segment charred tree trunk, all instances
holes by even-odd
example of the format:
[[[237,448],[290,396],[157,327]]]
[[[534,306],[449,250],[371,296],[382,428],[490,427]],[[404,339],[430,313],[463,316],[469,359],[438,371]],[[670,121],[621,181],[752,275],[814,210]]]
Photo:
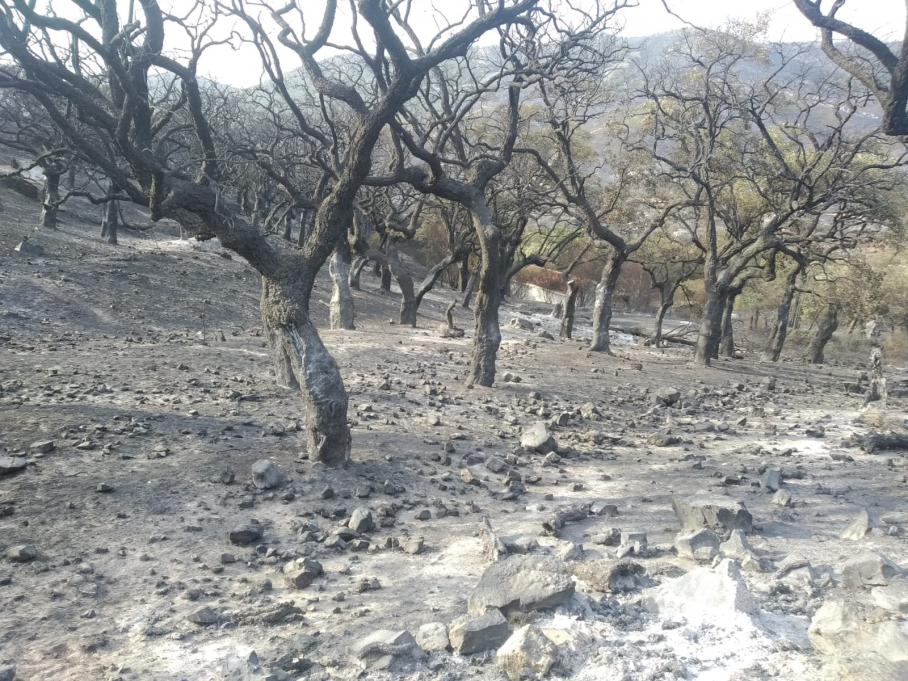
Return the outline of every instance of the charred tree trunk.
[[[665,302],[664,300],[660,303],[654,323],[654,330],[650,340],[650,344],[652,347],[659,348],[662,344],[663,328],[665,316],[672,305],[674,301]]]
[[[788,332],[790,314],[796,290],[796,284],[800,271],[800,267],[791,271],[786,280],[786,288],[777,311],[776,319],[767,344],[761,356],[761,362],[777,362],[780,358]]]
[[[472,216],[481,247],[481,260],[478,278],[478,290],[474,310],[474,333],[470,383],[488,387],[494,384],[497,354],[501,341],[501,335],[499,323],[499,310],[501,302],[500,265],[500,246],[501,232],[494,223],[483,198],[474,200]]]
[[[393,275],[401,292],[401,299],[399,315],[399,324],[415,328],[417,320],[417,304],[412,277],[400,261],[399,255],[393,243],[389,242],[387,249],[387,264],[383,269],[382,289],[390,291],[390,276]],[[384,286],[385,279],[384,274],[388,271],[388,288]]]
[[[604,266],[600,281],[596,286],[593,315],[593,335],[590,350],[611,354],[609,330],[612,316],[614,294],[621,269],[629,254],[624,251],[615,250]]]
[[[60,199],[60,179],[62,174],[58,171],[45,169],[45,178],[44,193],[41,212],[39,220],[39,226],[44,229],[55,230],[57,227],[58,203]]]
[[[888,393],[886,384],[886,380],[883,369],[883,360],[882,351],[879,347],[875,347],[871,350],[870,359],[870,380],[869,389],[865,400],[865,404],[872,402],[881,402],[882,406],[886,406],[888,399]]]
[[[104,211],[101,226],[101,236],[108,244],[115,245],[118,243],[119,211],[119,201],[108,201],[104,206]],[[108,188],[108,193],[112,195],[117,192],[117,187],[112,181]]]
[[[815,364],[824,364],[824,351],[827,344],[832,337],[838,326],[838,306],[834,303],[829,303],[826,309],[819,320],[815,334],[810,343],[807,354],[807,362]]]
[[[566,339],[571,339],[573,327],[576,305],[576,301],[579,290],[579,285],[573,280],[567,281],[568,292],[564,307],[560,332],[560,337]]]
[[[726,294],[723,309],[720,336],[720,346],[719,351],[721,356],[730,357],[735,357],[734,328],[733,324],[734,318],[734,308],[737,296],[739,295],[740,291],[736,289]]]
[[[469,257],[468,255],[461,260],[459,271],[459,289],[462,293],[466,292],[469,278],[470,280],[471,274],[469,268]]]
[[[708,257],[704,272],[705,303],[703,315],[700,326],[694,358],[695,363],[705,366],[710,366],[712,360],[718,353],[724,304],[724,292],[720,290],[720,285],[717,279],[717,268],[718,264],[713,257]]]
[[[389,267],[385,265],[380,265],[380,290],[390,293],[391,291],[391,287],[392,273]]]
[[[349,273],[349,288],[356,290],[360,290],[360,279],[362,271],[368,262],[368,259],[363,256],[357,256],[350,268]]]
[[[332,296],[329,303],[329,321],[331,329],[355,330],[354,317],[354,300],[349,285],[345,263],[340,249],[336,249],[329,259],[329,274],[333,284]]]
[[[291,211],[288,210],[282,217],[283,227],[283,231],[282,238],[288,242],[292,242],[292,228]]]
[[[437,283],[439,279],[449,266],[462,260],[467,255],[464,249],[459,248],[432,267],[418,288],[415,293],[414,326],[415,324],[415,315],[418,310],[425,295],[431,291]]]
[[[347,463],[350,455],[351,437],[346,417],[348,400],[338,366],[320,339],[308,315],[308,301],[304,292],[306,288],[295,282],[278,281],[263,277],[262,311],[263,325],[279,380],[289,387],[299,387],[306,410],[309,459],[335,465]]]
[[[462,308],[469,309],[475,287],[475,283],[479,272],[479,266],[477,265],[471,273],[464,292],[462,304]]]

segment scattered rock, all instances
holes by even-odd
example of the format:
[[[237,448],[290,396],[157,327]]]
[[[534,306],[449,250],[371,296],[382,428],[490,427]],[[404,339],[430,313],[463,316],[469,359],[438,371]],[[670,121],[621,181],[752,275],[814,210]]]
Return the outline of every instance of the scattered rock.
[[[903,572],[898,566],[882,554],[867,551],[860,554],[848,560],[841,566],[842,580],[843,585],[850,588],[857,588],[877,586],[886,586],[890,580]]]
[[[642,581],[645,570],[641,564],[628,560],[611,560],[603,559],[577,562],[571,565],[571,569],[574,575],[583,581],[596,591],[612,593],[620,593],[634,591],[643,586]]]
[[[730,535],[728,540],[722,543],[719,548],[720,555],[724,558],[732,558],[738,561],[743,569],[747,569],[760,572],[763,571],[760,561],[752,547],[741,530],[733,530]]]
[[[544,454],[557,450],[557,444],[551,432],[549,431],[544,422],[537,421],[534,425],[522,433],[520,441],[520,445],[525,449],[538,452]]]
[[[231,530],[229,534],[229,541],[235,545],[245,546],[257,541],[263,537],[264,530],[261,524],[256,521],[252,521],[248,523],[240,525]]]
[[[553,556],[527,555],[512,555],[490,566],[485,572],[469,597],[468,612],[472,615],[480,615],[489,607],[499,608],[505,613],[517,610],[526,611],[554,607],[568,600],[574,594],[574,584],[570,574],[563,562]]]
[[[37,550],[34,544],[23,544],[21,545],[15,545],[8,548],[5,553],[6,558],[14,562],[29,562],[33,560],[37,557]]]
[[[24,239],[13,249],[22,255],[39,257],[43,255],[45,251],[44,247],[38,244],[34,244],[26,239]]]
[[[294,560],[286,564],[282,570],[290,585],[298,589],[302,589],[308,587],[317,577],[323,573],[322,565],[316,561],[306,557],[302,557]]]
[[[38,453],[42,454],[47,453],[55,449],[55,442],[51,440],[47,441],[39,441],[32,443],[29,447],[29,451],[33,453]]]
[[[497,652],[496,661],[511,681],[518,681],[529,678],[545,677],[549,672],[556,661],[558,653],[557,647],[550,641],[540,629],[532,625],[526,625],[514,632]]]
[[[220,620],[219,616],[211,607],[205,606],[195,611],[188,616],[188,619],[192,622],[199,625],[204,626],[215,624]]]
[[[277,487],[283,481],[283,475],[280,469],[272,462],[266,459],[262,459],[255,462],[251,467],[252,479],[253,485],[260,489],[271,489]]]
[[[443,651],[447,649],[450,644],[447,626],[439,621],[422,625],[417,632],[415,639],[420,648],[427,652]]]
[[[668,582],[650,591],[644,599],[643,604],[647,610],[663,615],[683,617],[689,619],[713,620],[723,614],[752,613],[756,607],[754,599],[748,590],[736,562],[725,558],[714,568],[697,568],[677,579]]]
[[[499,647],[508,639],[510,632],[508,621],[497,608],[492,608],[478,616],[466,615],[459,618],[450,625],[450,642],[453,649],[460,654],[468,655]]]
[[[509,325],[511,327],[526,331],[533,331],[535,325],[530,321],[519,317],[515,317],[510,320]]]
[[[809,638],[815,649],[824,654],[836,655],[853,651],[863,651],[874,652],[891,662],[908,661],[908,622],[899,622],[887,621],[886,616],[874,612],[872,606],[853,599],[836,598],[825,602],[813,617],[808,632]]]
[[[713,493],[700,493],[687,497],[676,497],[672,499],[672,507],[683,529],[689,530],[703,528],[724,531],[739,529],[746,533],[753,531],[753,518],[742,502],[735,500],[730,497]]]
[[[880,607],[895,613],[908,614],[908,580],[904,579],[892,579],[887,586],[876,586],[871,589],[871,597],[874,603]]]
[[[663,388],[656,393],[655,399],[657,402],[669,407],[673,405],[681,399],[681,392],[674,388]]]
[[[407,631],[377,630],[352,646],[351,651],[352,656],[366,669],[372,671],[393,671],[392,666],[398,658],[411,658],[419,651],[416,642],[412,635]]]
[[[349,520],[347,525],[350,529],[359,534],[369,532],[373,529],[374,523],[371,511],[366,508],[359,508],[354,511]]]
[[[780,490],[781,486],[781,473],[780,469],[770,468],[765,470],[761,477],[760,483],[763,488],[771,492],[776,492]]]
[[[840,537],[843,539],[855,541],[862,539],[872,529],[879,526],[879,521],[866,509],[862,509],[858,515]]]
[[[27,459],[24,457],[0,457],[0,475],[10,474],[24,469],[27,465]]]
[[[792,495],[788,490],[780,489],[773,496],[770,503],[776,506],[783,507],[790,507],[792,504]]]
[[[679,556],[705,563],[710,563],[719,553],[720,539],[718,535],[711,530],[703,528],[680,533],[675,537],[674,546]]]

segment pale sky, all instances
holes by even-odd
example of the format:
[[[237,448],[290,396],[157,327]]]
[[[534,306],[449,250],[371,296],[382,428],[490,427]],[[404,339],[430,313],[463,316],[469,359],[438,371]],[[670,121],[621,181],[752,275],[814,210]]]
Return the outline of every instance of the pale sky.
[[[694,25],[717,28],[724,25],[728,19],[751,19],[761,12],[772,12],[768,36],[769,40],[810,41],[817,37],[817,32],[788,0],[666,0],[673,12]],[[905,0],[850,0],[837,15],[885,40],[899,40],[905,25]],[[225,46],[210,50],[200,65],[200,74],[238,86],[247,86],[259,82],[262,71],[257,52],[247,47],[235,51]],[[624,26],[622,34],[628,37],[637,37],[673,31],[683,27],[683,23],[665,11],[662,0],[638,0],[638,6],[622,11],[620,21]],[[418,15],[414,12],[413,22],[421,36],[434,34],[433,13],[443,6],[451,19],[457,14],[451,8],[456,7],[458,0],[415,0],[414,6],[422,10]],[[300,0],[300,5],[305,7],[309,36],[315,30],[321,17],[322,0]],[[341,3],[337,24],[350,25],[346,3]],[[285,67],[289,70],[300,66],[294,57],[287,54]],[[586,0],[571,0],[582,6]],[[832,0],[824,0],[824,7],[828,7]],[[172,4],[179,5],[180,0],[171,0]],[[341,41],[332,34],[332,40]]]

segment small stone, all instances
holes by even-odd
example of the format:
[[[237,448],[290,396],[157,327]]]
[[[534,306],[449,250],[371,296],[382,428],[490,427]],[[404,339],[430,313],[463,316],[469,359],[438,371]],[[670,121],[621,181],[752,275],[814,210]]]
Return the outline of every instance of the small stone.
[[[27,459],[24,457],[0,457],[0,475],[10,474],[22,470],[26,468],[27,464]]]
[[[280,469],[274,463],[267,459],[262,459],[255,462],[251,467],[252,481],[255,487],[261,489],[271,489],[280,485],[283,479],[283,475]]]
[[[8,547],[5,553],[6,558],[14,562],[29,562],[33,560],[37,557],[37,550],[35,545],[31,544],[24,544]]]
[[[879,521],[874,517],[870,513],[867,509],[862,509],[857,516],[843,533],[840,538],[855,541],[862,539],[872,529],[879,526]]]
[[[249,523],[240,525],[233,529],[229,534],[229,539],[232,544],[243,546],[248,545],[257,541],[263,537],[264,531],[262,525],[256,521],[252,521]]]
[[[557,554],[560,559],[565,562],[582,560],[584,554],[582,545],[572,543],[568,543],[557,550]]]
[[[411,539],[406,542],[403,547],[404,552],[409,554],[414,555],[422,553],[424,546],[424,540],[420,538],[421,539]]]
[[[746,533],[752,532],[753,526],[753,520],[751,514],[742,503],[728,496],[712,493],[699,493],[688,497],[676,497],[672,499],[672,507],[683,529],[692,529],[705,528],[720,531],[729,531],[735,529],[740,529]]]
[[[235,563],[237,559],[233,554],[227,553],[222,553],[220,556],[220,562],[223,564],[230,564]]]
[[[193,623],[204,626],[215,624],[219,621],[219,616],[212,608],[205,606],[195,611],[188,616],[188,619]]]
[[[102,483],[98,484],[95,490],[98,493],[109,493],[113,491],[113,487],[107,483]]]
[[[447,649],[450,644],[447,626],[444,623],[438,622],[423,624],[418,630],[415,636],[416,642],[423,651],[430,652],[443,651]]]
[[[323,573],[323,569],[321,564],[309,558],[304,557],[296,559],[286,564],[282,570],[290,585],[298,589],[302,589],[308,587],[317,577]]]
[[[406,630],[378,630],[363,638],[351,647],[351,654],[356,661],[368,671],[377,672],[391,672],[396,659],[401,658],[412,657],[418,650],[416,642],[412,635]]]
[[[718,535],[711,530],[703,528],[680,533],[675,537],[674,546],[679,556],[705,563],[710,563],[719,553],[720,539]]]
[[[33,453],[38,453],[42,454],[47,453],[55,449],[55,442],[51,440],[46,441],[39,441],[32,443],[29,447],[29,451]]]
[[[451,645],[456,652],[464,655],[468,655],[500,647],[509,637],[510,629],[507,620],[497,608],[492,608],[478,616],[465,615],[452,622],[449,633]]]
[[[363,533],[370,532],[374,525],[373,518],[370,510],[365,508],[358,508],[353,512],[347,526],[356,533]]]
[[[790,507],[792,504],[792,495],[788,490],[780,489],[773,496],[770,503],[776,506],[783,507]]]
[[[780,490],[781,486],[781,472],[779,469],[772,468],[765,470],[761,477],[761,486],[771,492],[776,492]]]
[[[512,634],[497,652],[496,657],[496,662],[505,672],[511,681],[518,681],[535,676],[544,677],[548,674],[557,659],[558,649],[546,636],[540,629],[532,625],[525,625]]]
[[[557,449],[557,443],[550,430],[549,431],[544,422],[538,421],[528,429],[521,434],[520,444],[525,450],[534,451],[544,455]]]

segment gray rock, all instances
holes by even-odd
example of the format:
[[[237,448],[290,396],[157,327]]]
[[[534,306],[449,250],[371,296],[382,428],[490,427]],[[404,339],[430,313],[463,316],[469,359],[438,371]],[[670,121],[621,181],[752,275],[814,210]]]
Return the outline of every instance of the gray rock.
[[[543,329],[539,329],[536,333],[536,337],[537,336],[544,339],[553,341],[554,337],[551,333]]]
[[[841,536],[842,539],[856,541],[862,539],[872,529],[879,526],[879,521],[866,509],[862,509],[858,515],[846,529]]]
[[[526,331],[533,331],[534,325],[531,321],[518,317],[514,317],[509,321],[509,326]]]
[[[465,615],[452,622],[449,632],[451,646],[457,652],[464,655],[472,654],[499,647],[509,638],[510,630],[507,620],[498,609],[492,608],[480,616]]]
[[[746,586],[736,562],[727,559],[722,561],[714,568],[698,568],[677,579],[665,583],[649,591],[642,602],[647,610],[663,615],[683,617],[689,620],[713,620],[717,617],[735,613],[752,613],[756,607],[755,601]]]
[[[773,496],[770,503],[776,506],[783,507],[790,507],[792,504],[792,495],[788,490],[780,489]]]
[[[902,571],[896,564],[881,554],[867,551],[860,554],[848,560],[841,566],[842,580],[843,585],[850,588],[859,588],[877,586],[885,586]]]
[[[414,654],[418,653],[418,646],[412,635],[407,631],[378,630],[362,639],[351,647],[351,654],[365,670],[392,672],[395,661],[401,659],[412,659]]]
[[[47,453],[55,449],[55,442],[51,440],[46,441],[39,441],[32,443],[29,447],[29,451],[36,453]]]
[[[549,672],[557,660],[558,649],[545,635],[540,629],[532,625],[526,625],[514,632],[496,653],[496,662],[507,675],[511,681],[518,681],[529,678],[544,678]]]
[[[262,489],[271,489],[277,487],[283,481],[283,475],[280,469],[272,462],[266,459],[262,459],[255,462],[251,468],[253,486]]]
[[[0,681],[14,681],[16,674],[16,665],[0,665]]]
[[[720,539],[716,533],[711,530],[703,528],[680,533],[675,537],[674,546],[679,556],[708,564],[719,554]]]
[[[621,532],[620,537],[620,543],[617,552],[618,558],[622,558],[628,555],[645,556],[648,545],[647,536],[645,532]]]
[[[681,399],[681,393],[679,390],[672,388],[663,388],[657,392],[655,399],[657,403],[661,403],[667,406],[672,406]]]
[[[719,552],[722,558],[732,558],[738,561],[743,569],[751,570],[759,572],[763,571],[760,561],[752,547],[741,530],[733,530],[730,535],[728,540],[722,543],[719,548]]]
[[[410,538],[403,546],[404,552],[412,555],[416,555],[422,553],[424,549],[424,540],[421,538]]]
[[[583,546],[575,543],[568,543],[559,548],[557,554],[560,559],[565,562],[582,560],[583,556]]]
[[[374,523],[371,511],[366,508],[356,508],[348,522],[348,527],[356,533],[362,533],[369,532],[373,529]]]
[[[780,490],[781,486],[781,472],[779,469],[771,468],[765,470],[761,477],[761,486],[765,489],[771,492],[776,492]]]
[[[6,558],[14,562],[29,562],[33,560],[37,557],[37,550],[34,544],[23,544],[21,545],[15,545],[8,548],[5,553]]]
[[[571,564],[571,569],[574,575],[595,590],[606,593],[623,593],[633,591],[640,588],[645,569],[638,563],[628,560],[612,560],[604,559],[584,561]]]
[[[317,577],[323,573],[322,565],[316,561],[306,557],[302,557],[294,560],[286,564],[282,570],[289,584],[298,589],[302,589],[308,587]]]
[[[415,638],[416,642],[423,651],[430,652],[443,651],[449,647],[450,643],[447,626],[443,623],[439,622],[433,622],[422,625],[417,632]]]
[[[24,457],[0,457],[0,475],[9,474],[22,470],[27,467],[27,459]]]
[[[483,575],[468,600],[468,612],[474,616],[482,614],[489,607],[499,608],[504,612],[537,610],[554,607],[570,599],[574,592],[574,583],[564,563],[555,557],[536,555],[511,555],[503,560],[490,566]]]
[[[702,528],[724,531],[739,529],[747,533],[751,532],[753,528],[753,519],[751,514],[741,502],[726,496],[714,493],[699,493],[688,497],[675,497],[672,501],[672,507],[683,529],[691,530]]]
[[[813,617],[808,632],[808,636],[815,649],[823,654],[836,655],[857,651],[875,652],[890,662],[899,662],[908,660],[908,622],[883,621],[871,611],[873,607],[856,600],[838,598],[825,602]]]
[[[220,620],[219,616],[212,608],[205,606],[191,613],[187,618],[193,623],[204,626],[215,624]]]
[[[31,256],[42,256],[45,251],[44,247],[38,244],[32,243],[26,239],[24,239],[13,249],[22,255]]]
[[[899,578],[897,579],[892,579],[887,586],[876,586],[871,589],[871,597],[874,603],[883,609],[902,614],[908,614],[908,580]]]
[[[525,449],[538,452],[544,454],[555,451],[557,447],[556,441],[544,422],[538,421],[535,424],[521,434],[520,445]]]
[[[616,504],[609,504],[605,502],[597,501],[590,506],[590,513],[597,516],[613,517],[617,517],[619,514]]]
[[[229,539],[231,543],[242,546],[250,544],[257,541],[263,537],[264,530],[261,524],[256,521],[252,521],[248,523],[240,525],[231,530],[229,534]]]

